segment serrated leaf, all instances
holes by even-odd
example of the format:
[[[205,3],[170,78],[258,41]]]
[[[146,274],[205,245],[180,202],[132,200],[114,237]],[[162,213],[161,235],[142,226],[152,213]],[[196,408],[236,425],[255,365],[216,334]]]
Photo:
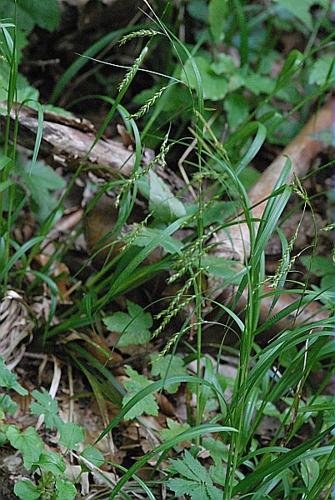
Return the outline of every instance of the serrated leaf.
[[[201,500],[205,499],[212,500],[222,500],[222,491],[215,487],[211,478],[206,468],[187,451],[185,451],[184,458],[176,460],[170,460],[173,470],[177,472],[184,477],[176,479],[171,479],[167,481],[168,487],[174,491],[178,497],[187,494],[191,496],[192,500]]]
[[[97,449],[93,446],[89,445],[82,451],[81,456],[97,467],[101,467],[105,462],[105,460],[103,454]]]
[[[192,500],[222,500],[223,496],[223,492],[217,488],[213,485],[200,484],[197,488],[196,487],[193,491],[191,496]]]
[[[188,423],[180,423],[170,418],[167,418],[167,421],[168,429],[164,429],[160,431],[160,435],[163,441],[166,441],[186,431],[191,427]]]
[[[167,185],[163,180],[159,178],[155,172],[151,171],[149,173],[149,208],[153,213],[156,219],[165,222],[170,222],[186,215],[186,211],[182,202],[175,197]]]
[[[309,76],[309,83],[312,84],[322,85],[327,82],[329,83],[335,80],[335,63],[334,56],[328,55],[322,55],[312,66]]]
[[[38,462],[36,462],[32,465],[40,467],[41,470],[47,472],[51,472],[53,475],[58,476],[64,473],[66,469],[65,463],[61,455],[57,453],[50,451],[42,452],[39,458]]]
[[[210,61],[201,56],[192,58],[197,67],[201,76],[201,80],[204,98],[209,100],[216,101],[224,98],[228,89],[228,81],[222,76],[215,74],[211,67]],[[187,60],[181,77],[185,84],[189,85],[192,89],[198,89],[198,83],[193,69],[191,60]]]
[[[220,257],[212,256],[205,256],[202,260],[202,264],[210,274],[225,279],[226,286],[229,283],[238,284],[247,271],[246,267],[242,264],[232,260],[225,259]]]
[[[179,478],[177,479],[170,479],[167,481],[167,485],[171,490],[175,492],[177,498],[181,497],[186,494],[193,496],[192,495],[193,490],[197,488],[198,487],[198,483],[188,480]]]
[[[136,370],[134,370],[130,367],[126,367],[126,374],[128,375],[129,379],[125,381],[124,385],[128,393],[123,397],[123,406],[129,401],[140,391],[152,383],[144,376],[139,374]],[[155,398],[153,394],[149,394],[136,404],[127,412],[125,416],[125,420],[133,419],[144,414],[145,413],[149,415],[158,416],[158,405]]]
[[[190,471],[193,471],[198,479],[198,480],[212,484],[212,482],[205,467],[201,465],[199,461],[192,456],[188,451],[185,451],[184,456],[184,463],[186,464]]]
[[[170,460],[170,465],[169,469],[176,473],[180,474],[182,476],[193,483],[197,484],[198,480],[197,475],[193,471],[189,469],[185,462],[181,459],[175,460],[171,459],[173,460]]]
[[[31,468],[32,464],[38,461],[44,447],[44,443],[34,428],[28,427],[25,431],[21,432],[19,429],[14,426],[9,426],[6,431],[6,435],[11,445],[22,453],[25,468],[28,470]]]
[[[72,482],[65,480],[61,479],[57,479],[56,482],[56,491],[57,491],[56,495],[55,500],[72,500],[76,497],[77,493],[77,490],[75,486]]]
[[[58,25],[60,18],[60,12],[59,5],[57,0],[16,0],[19,7],[29,15],[37,25],[50,31],[54,30]]]
[[[67,422],[62,424],[60,428],[60,438],[59,443],[65,447],[70,450],[77,450],[80,443],[84,441],[85,436],[84,429],[79,425],[71,422]]]
[[[123,346],[143,344],[149,342],[151,336],[150,329],[153,323],[152,317],[150,313],[144,311],[142,307],[130,301],[127,301],[128,314],[123,312],[117,312],[107,317],[103,320],[109,331],[120,333],[121,335],[118,341],[118,346]]]
[[[217,439],[212,438],[208,438],[203,441],[203,446],[209,451],[212,458],[217,465],[222,465],[222,460],[227,460],[228,458],[228,447],[221,441]]]
[[[139,234],[134,241],[134,245],[141,246],[139,247],[144,247],[148,245],[152,239],[156,238],[162,234],[162,230],[157,228],[142,228]],[[162,241],[161,245],[166,252],[171,254],[176,253],[180,254],[183,247],[182,241],[177,240],[171,236],[165,236],[163,241]]]
[[[151,372],[153,376],[159,376],[163,379],[173,376],[185,375],[187,374],[187,370],[184,365],[183,361],[181,357],[176,355],[168,355],[161,357],[157,354],[153,354],[151,357],[152,367]],[[166,391],[170,393],[176,393],[180,385],[181,384],[172,384],[167,387]]]
[[[35,390],[32,392],[32,396],[38,401],[30,403],[30,409],[32,414],[37,416],[44,415],[44,421],[46,428],[51,429],[55,428],[59,429],[62,424],[62,421],[58,415],[58,404],[56,400],[52,398],[50,394],[43,388],[42,392]]]
[[[23,500],[34,500],[40,498],[40,492],[35,484],[34,484],[29,480],[24,479],[26,480],[21,480],[16,482],[14,486],[14,491],[15,495]]]
[[[182,476],[183,476],[192,481],[198,482],[203,481],[207,479],[207,472],[205,468],[195,459],[192,456],[188,451],[185,451],[183,459],[170,460],[171,467]]]
[[[16,375],[13,373],[6,367],[4,362],[2,358],[0,356],[0,387],[3,387],[9,390],[11,389],[23,396],[26,396],[29,392],[25,389],[17,382]]]

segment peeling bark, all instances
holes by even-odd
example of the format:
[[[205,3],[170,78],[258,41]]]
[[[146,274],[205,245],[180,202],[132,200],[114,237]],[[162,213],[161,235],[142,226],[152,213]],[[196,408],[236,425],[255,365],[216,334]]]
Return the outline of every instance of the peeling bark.
[[[43,133],[40,150],[40,155],[51,165],[55,167],[63,167],[65,172],[70,171],[74,172],[82,163],[85,170],[92,171],[106,180],[117,177],[121,174],[128,177],[131,173],[134,165],[134,150],[125,148],[119,140],[103,138],[99,140],[92,150],[90,150],[94,142],[96,132],[93,125],[87,120],[83,119],[62,117],[54,113],[49,112],[44,114]],[[38,120],[36,111],[22,106],[18,112],[19,128],[18,143],[29,149],[34,149],[38,127]],[[144,160],[153,156],[151,150],[144,150]],[[5,126],[5,116],[0,114],[0,125]],[[16,111],[12,111],[11,120],[14,125]]]

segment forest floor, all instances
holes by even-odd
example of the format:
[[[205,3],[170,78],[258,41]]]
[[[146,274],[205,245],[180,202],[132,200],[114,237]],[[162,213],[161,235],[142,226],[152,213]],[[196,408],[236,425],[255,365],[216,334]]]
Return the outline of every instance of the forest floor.
[[[285,0],[196,0],[184,1],[74,0],[6,1],[0,8],[0,228],[0,388],[0,498],[45,499],[164,498],[219,499],[333,499],[335,406],[334,401],[334,178],[335,99],[334,8],[325,0],[301,0],[298,7]]]

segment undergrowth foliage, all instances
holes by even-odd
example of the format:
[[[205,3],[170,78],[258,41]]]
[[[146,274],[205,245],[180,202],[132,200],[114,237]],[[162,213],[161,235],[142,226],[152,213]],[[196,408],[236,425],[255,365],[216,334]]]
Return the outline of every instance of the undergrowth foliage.
[[[19,410],[14,394],[27,398],[28,392],[0,357],[0,444],[19,451],[27,476],[15,483],[14,492],[20,498],[72,499],[79,495],[79,483],[84,474],[99,475],[99,485],[89,498],[160,498],[163,490],[168,498],[214,499],[302,499],[331,498],[335,454],[334,439],[335,411],[329,388],[334,373],[333,300],[334,261],[330,256],[318,255],[317,197],[331,198],[330,193],[310,194],[302,179],[289,180],[292,165],[289,157],[278,175],[271,196],[267,197],[261,220],[255,219],[248,191],[261,176],[257,164],[290,142],[311,112],[313,103],[320,107],[335,83],[333,32],[327,0],[291,2],[284,0],[253,2],[238,0],[192,0],[176,8],[172,2],[142,2],[143,23],[107,33],[69,66],[54,87],[49,103],[39,103],[39,93],[18,70],[34,26],[51,31],[61,22],[58,1],[6,0],[0,8],[0,64],[2,137],[0,163],[0,275],[2,296],[19,289],[21,306],[31,317],[28,335],[33,337],[34,351],[53,352],[70,365],[96,401],[103,420],[97,441],[88,444],[83,426],[63,420],[57,399],[44,389],[32,391],[28,414],[38,420],[38,426],[22,428],[15,418]],[[94,82],[105,92],[88,97],[108,110],[81,165],[71,177],[42,162],[40,152],[46,111],[70,117],[69,111],[55,106],[88,63],[94,64]],[[58,240],[51,236],[66,213],[66,204],[74,188],[86,183],[84,215],[88,216],[106,193],[116,214],[114,225],[102,237],[95,252],[85,258],[68,279],[70,293],[63,295],[64,264],[79,240],[81,228]],[[91,153],[115,119],[122,122],[134,163],[131,174],[102,182],[85,174]],[[114,437],[133,423],[149,443],[120,461]],[[33,151],[19,149],[21,106],[34,108],[38,121]],[[228,241],[231,229],[242,223],[247,229],[245,261],[221,252],[223,233]],[[118,50],[134,61],[130,66],[99,60],[99,53],[117,44]],[[307,211],[313,218],[312,242],[296,249]],[[283,231],[286,214],[299,210],[300,218],[290,237]],[[269,271],[267,248],[274,239],[279,242],[278,264]],[[23,239],[15,229],[28,214],[33,220],[33,230]],[[72,460],[81,467],[76,481],[69,481],[65,468]],[[300,320],[309,306],[318,304],[323,315]],[[48,302],[47,314],[37,315],[35,304],[41,296]],[[278,312],[275,304],[290,293],[296,297]],[[123,77],[105,76],[110,69],[123,70]],[[331,132],[325,129],[321,140],[332,145]],[[315,168],[309,176],[317,177],[329,164]],[[294,32],[300,41],[297,47],[286,37]],[[331,230],[331,221],[324,221],[323,232]],[[108,438],[109,451],[98,448]],[[0,321],[6,320],[6,311],[0,308]],[[102,265],[94,262],[106,252]],[[74,110],[86,97],[72,103]],[[72,398],[85,397],[74,390]],[[148,147],[157,152],[146,157]]]

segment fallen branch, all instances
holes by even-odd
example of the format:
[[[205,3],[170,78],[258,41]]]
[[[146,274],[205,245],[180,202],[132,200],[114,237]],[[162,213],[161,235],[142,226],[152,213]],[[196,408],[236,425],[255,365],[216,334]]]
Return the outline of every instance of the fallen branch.
[[[317,114],[313,115],[305,126],[301,131],[273,162],[269,166],[264,172],[249,192],[249,197],[252,207],[252,217],[261,221],[267,201],[273,191],[274,187],[287,159],[291,160],[292,166],[287,182],[289,183],[293,180],[294,176],[301,177],[305,175],[309,169],[313,160],[317,155],[329,146],[316,137],[324,130],[331,127],[335,120],[335,99],[331,99]],[[215,255],[220,257],[229,258],[243,262],[250,252],[250,236],[248,227],[246,223],[242,223],[232,226],[229,230],[229,238],[226,230],[219,231],[215,238],[217,244],[216,246]]]
[[[84,164],[84,170],[92,171],[106,180],[117,177],[121,174],[127,177],[131,174],[134,166],[134,151],[125,147],[119,140],[103,138],[99,140],[91,151],[95,138],[96,132],[92,123],[85,119],[60,116],[54,113],[44,112],[43,133],[40,150],[40,156],[44,158],[47,163],[55,167],[63,167],[65,171],[74,172],[80,165]],[[34,149],[38,127],[37,111],[27,107],[20,107],[19,111],[13,110],[11,114],[11,121],[13,126],[18,112],[19,129],[18,143],[30,150]],[[144,158],[151,159],[153,155],[151,150],[144,149]],[[0,123],[4,128],[6,118],[1,108]]]

